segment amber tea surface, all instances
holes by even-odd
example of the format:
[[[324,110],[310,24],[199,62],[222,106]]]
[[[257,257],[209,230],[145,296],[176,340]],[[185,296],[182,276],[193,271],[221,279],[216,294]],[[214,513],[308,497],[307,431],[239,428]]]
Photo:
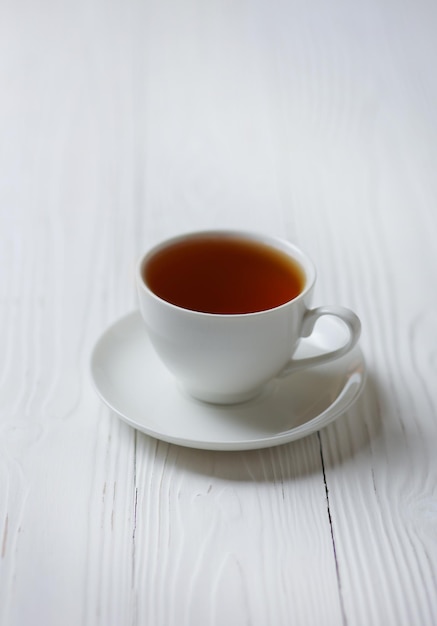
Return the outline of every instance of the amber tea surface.
[[[157,296],[179,307],[202,312],[220,314],[241,314],[257,312],[277,307],[293,299],[300,294],[304,287],[305,280],[303,271],[297,263],[283,252],[267,245],[246,239],[214,237],[207,237],[182,240],[157,251],[147,262],[143,275],[146,284]]]

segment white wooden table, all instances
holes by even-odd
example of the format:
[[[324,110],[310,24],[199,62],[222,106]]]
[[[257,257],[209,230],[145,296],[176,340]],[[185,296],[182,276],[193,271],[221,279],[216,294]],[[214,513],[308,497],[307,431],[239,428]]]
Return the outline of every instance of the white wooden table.
[[[125,626],[435,625],[437,618],[437,4],[423,0],[313,1],[230,2],[191,0],[2,1],[0,8],[0,617],[1,626]],[[315,303],[336,303],[353,308],[363,320],[362,348],[370,375],[365,389],[355,405],[327,428],[291,444],[247,452],[209,452],[172,445],[141,434],[117,418],[96,396],[89,377],[89,356],[98,337],[112,323],[137,307],[133,269],[138,255],[156,241],[179,232],[217,227],[250,229],[286,237],[307,251],[320,269]]]

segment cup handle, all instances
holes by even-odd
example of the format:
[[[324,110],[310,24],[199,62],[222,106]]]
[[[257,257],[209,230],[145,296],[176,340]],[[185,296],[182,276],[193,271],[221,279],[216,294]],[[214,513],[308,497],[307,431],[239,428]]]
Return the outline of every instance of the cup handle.
[[[356,345],[361,333],[361,323],[357,315],[347,308],[338,306],[323,306],[308,310],[304,316],[301,334],[302,338],[309,337],[313,331],[315,325],[320,318],[327,315],[335,317],[340,320],[347,326],[349,333],[348,341],[340,347],[315,356],[298,359],[291,359],[284,369],[279,373],[278,377],[282,378],[301,369],[323,364],[338,358],[348,353]]]

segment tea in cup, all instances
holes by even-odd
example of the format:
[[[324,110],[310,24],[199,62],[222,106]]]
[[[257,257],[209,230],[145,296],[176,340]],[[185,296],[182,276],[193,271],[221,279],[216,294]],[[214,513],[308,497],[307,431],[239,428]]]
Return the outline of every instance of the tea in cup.
[[[290,375],[298,370],[328,362],[344,355],[354,347],[360,336],[361,324],[355,313],[341,306],[326,306],[310,308],[316,277],[315,266],[304,253],[288,241],[266,235],[239,231],[216,230],[185,234],[165,241],[155,246],[140,259],[137,268],[137,286],[141,313],[156,353],[183,388],[194,398],[211,403],[228,404],[246,401],[257,395],[271,379]],[[292,358],[301,339],[310,336],[317,321],[326,314],[342,321],[348,332],[347,342],[333,350],[304,358]]]

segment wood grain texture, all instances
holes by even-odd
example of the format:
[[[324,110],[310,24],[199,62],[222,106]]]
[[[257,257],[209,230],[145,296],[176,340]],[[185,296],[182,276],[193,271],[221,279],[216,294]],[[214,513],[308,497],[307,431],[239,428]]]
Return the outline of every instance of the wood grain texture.
[[[0,623],[5,626],[184,625],[434,625],[437,621],[437,420],[437,319],[436,204],[437,126],[436,6],[426,0],[353,4],[274,0],[270,3],[134,0],[39,2],[5,0],[0,8]],[[276,449],[239,453],[213,453],[183,449],[141,435],[118,420],[97,398],[88,379],[89,354],[99,334],[114,320],[136,307],[133,272],[136,256],[153,242],[181,231],[218,226],[255,229],[287,237],[309,251],[320,271],[315,303],[339,303],[356,309],[363,321],[362,345],[370,371],[367,388],[353,409],[318,434]]]

